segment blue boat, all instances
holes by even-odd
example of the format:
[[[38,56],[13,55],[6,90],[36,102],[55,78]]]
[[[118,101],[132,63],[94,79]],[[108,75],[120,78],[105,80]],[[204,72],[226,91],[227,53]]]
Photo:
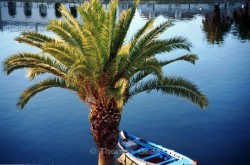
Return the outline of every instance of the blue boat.
[[[132,135],[127,134],[125,131],[121,131],[119,135],[118,147],[120,148],[123,153],[117,160],[120,163],[124,165],[197,165],[197,161],[189,158],[175,151],[153,143],[137,137]]]

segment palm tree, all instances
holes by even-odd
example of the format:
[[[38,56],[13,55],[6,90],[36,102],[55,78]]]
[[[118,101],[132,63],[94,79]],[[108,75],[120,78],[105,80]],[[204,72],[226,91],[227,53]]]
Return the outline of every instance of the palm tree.
[[[40,49],[42,53],[32,53],[26,52],[15,54],[7,58],[4,62],[4,70],[7,75],[18,69],[24,68],[28,68],[28,77],[31,81],[37,76],[48,72],[54,76],[39,82],[25,90],[20,97],[17,104],[22,109],[30,99],[38,93],[46,89],[54,87],[58,87],[75,91],[79,96],[81,100],[90,106],[89,119],[91,123],[91,129],[94,140],[99,150],[98,165],[110,165],[115,163],[113,152],[105,152],[109,150],[115,150],[118,142],[119,126],[123,107],[131,98],[140,93],[154,90],[161,91],[165,94],[177,95],[186,99],[196,104],[202,108],[208,105],[208,100],[193,83],[180,77],[164,77],[162,67],[176,61],[186,61],[194,64],[198,57],[193,54],[187,54],[175,59],[161,61],[155,57],[156,55],[170,52],[176,49],[180,49],[189,50],[191,45],[188,40],[182,37],[178,37],[162,40],[156,38],[172,25],[168,22],[163,23],[156,27],[152,27],[154,20],[149,20],[134,36],[130,41],[125,42],[126,35],[140,0],[136,1],[132,9],[122,11],[119,20],[116,20],[118,2],[115,0],[110,1],[108,10],[104,9],[101,3],[97,0],[93,0],[86,2],[77,8],[83,23],[77,21],[64,6],[59,7],[64,19],[60,20],[50,20],[47,27],[49,31],[56,33],[56,37],[47,36],[36,32],[23,32],[16,40],[36,47]],[[144,78],[153,74],[153,78],[146,81]]]

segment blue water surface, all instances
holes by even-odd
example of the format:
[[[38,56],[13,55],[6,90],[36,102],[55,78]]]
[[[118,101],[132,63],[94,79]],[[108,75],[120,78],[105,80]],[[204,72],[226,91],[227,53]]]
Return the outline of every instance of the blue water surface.
[[[124,108],[120,129],[126,130],[130,133],[175,150],[197,160],[202,165],[250,165],[250,111],[249,107],[250,97],[250,42],[239,39],[229,32],[224,38],[224,42],[218,45],[209,44],[202,29],[202,16],[198,15],[191,19],[175,21],[173,26],[164,33],[160,38],[168,38],[174,36],[184,36],[190,39],[193,45],[191,52],[199,55],[199,59],[195,65],[183,62],[174,63],[164,68],[164,74],[171,76],[182,76],[195,83],[208,97],[210,103],[208,108],[201,110],[196,106],[185,100],[172,96],[165,96],[154,91],[149,94],[143,93],[135,97]],[[0,163],[14,164],[58,164],[63,165],[76,164],[97,165],[97,154],[90,130],[88,118],[88,107],[82,103],[75,93],[59,89],[49,89],[35,96],[21,112],[15,105],[19,96],[24,89],[48,75],[43,76],[30,83],[25,76],[26,70],[16,71],[9,76],[5,76],[3,72],[0,73]],[[12,54],[25,51],[38,51],[33,48],[13,41],[21,33],[7,30],[0,32],[0,62]],[[137,12],[130,29],[128,38],[133,34],[135,30],[146,22]],[[177,51],[170,54],[161,54],[159,58],[170,58],[189,53],[184,51]],[[161,15],[156,18],[156,23],[168,20]]]

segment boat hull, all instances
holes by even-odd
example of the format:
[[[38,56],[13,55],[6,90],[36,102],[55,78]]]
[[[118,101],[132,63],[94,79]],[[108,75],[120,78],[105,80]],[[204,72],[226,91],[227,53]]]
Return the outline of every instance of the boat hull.
[[[118,159],[118,163],[119,162],[124,165],[130,164],[137,165],[196,165],[197,163],[191,159],[186,156],[179,153],[175,151],[148,141],[132,135],[128,135],[126,132],[122,131],[120,134],[119,140],[118,142],[118,146],[123,153]]]

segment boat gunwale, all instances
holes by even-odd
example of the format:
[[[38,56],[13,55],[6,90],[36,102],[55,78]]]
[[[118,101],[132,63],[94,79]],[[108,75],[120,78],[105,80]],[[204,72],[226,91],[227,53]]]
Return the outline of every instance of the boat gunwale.
[[[151,155],[160,154],[158,157],[163,156],[167,156],[168,158],[168,159],[164,161],[164,162],[168,164],[174,163],[179,161],[181,160],[185,160],[190,163],[194,164],[194,161],[188,157],[177,152],[173,150],[162,146],[138,137],[129,134],[128,137],[128,139],[137,144],[149,150],[155,149],[156,151],[157,152]],[[119,138],[118,145],[121,149],[121,150],[127,154],[130,158],[131,159],[142,162],[143,163],[152,163],[153,162],[147,161],[151,159],[144,160],[143,158],[139,158],[135,155],[125,146],[124,141]],[[174,158],[174,161],[169,162],[169,163],[165,162],[169,160],[171,159]],[[155,163],[157,164],[161,164],[162,162],[158,162],[160,163]],[[151,147],[145,146],[145,145],[149,145]],[[143,146],[142,143],[145,144]]]

